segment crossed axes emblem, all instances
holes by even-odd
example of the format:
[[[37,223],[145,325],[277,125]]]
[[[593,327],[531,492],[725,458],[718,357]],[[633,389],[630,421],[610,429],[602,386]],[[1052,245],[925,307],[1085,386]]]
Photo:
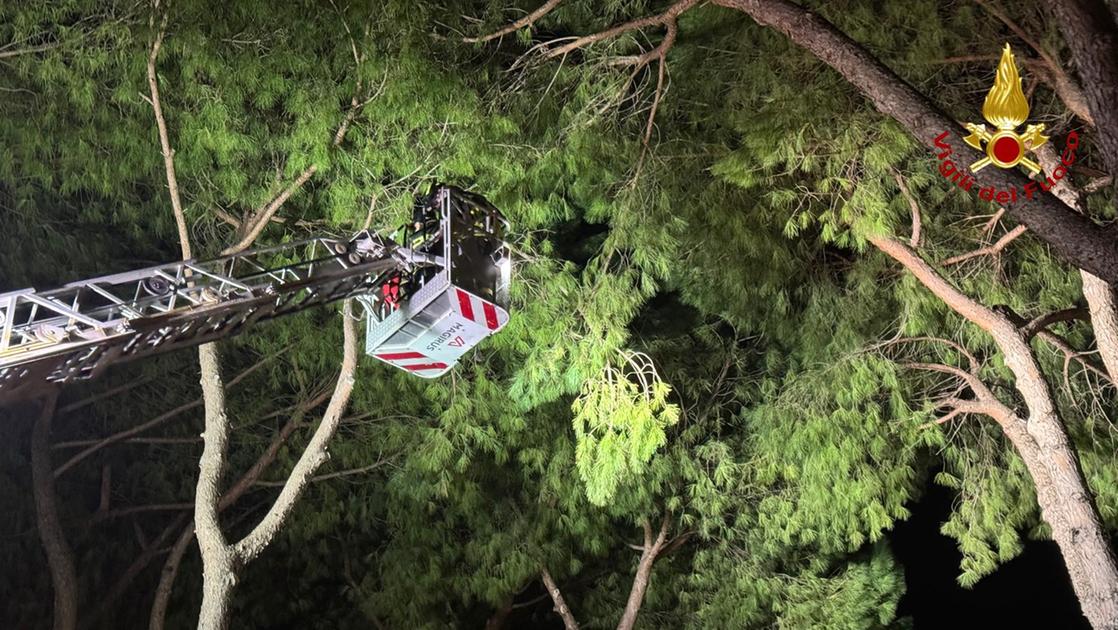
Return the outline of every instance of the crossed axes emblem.
[[[1049,138],[1043,135],[1045,124],[1029,124],[1024,134],[1017,134],[1016,129],[1028,118],[1029,106],[1021,87],[1021,82],[1012,52],[1006,43],[997,68],[994,84],[986,96],[982,111],[984,118],[995,127],[994,133],[988,131],[985,124],[966,123],[966,128],[972,133],[963,139],[969,146],[986,153],[986,157],[976,161],[969,168],[975,173],[990,164],[1003,168],[1011,168],[1020,164],[1035,174],[1041,172],[1041,165],[1026,157],[1026,152],[1032,151],[1046,143]]]

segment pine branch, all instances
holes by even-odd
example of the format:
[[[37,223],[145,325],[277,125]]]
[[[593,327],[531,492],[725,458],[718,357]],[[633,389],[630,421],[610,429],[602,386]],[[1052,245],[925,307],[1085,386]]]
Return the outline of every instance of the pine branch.
[[[894,178],[902,195],[907,201],[910,208],[912,227],[911,236],[909,242],[911,247],[918,248],[921,246],[921,235],[922,221],[920,208],[915,198],[911,193],[903,177],[900,172],[894,171]]]
[[[496,31],[480,37],[465,37],[461,40],[466,43],[485,43],[512,33],[526,27],[530,26],[553,10],[563,0],[548,0],[544,4],[524,17],[509,24]]]
[[[987,246],[946,259],[941,264],[945,266],[955,265],[977,257],[986,256],[994,256],[999,254],[1011,243],[1016,239],[1029,230],[1025,225],[1018,225],[1001,237],[994,244]]]
[[[352,392],[357,364],[357,336],[355,319],[352,315],[352,301],[347,301],[343,310],[343,354],[341,371],[322,420],[288,478],[278,498],[258,525],[248,534],[233,546],[233,551],[242,563],[247,563],[256,557],[271,541],[293,509],[295,504],[319,466],[328,458],[327,445],[337,429]]]
[[[549,595],[551,596],[554,606],[555,612],[560,615],[564,624],[565,630],[578,630],[579,626],[566,603],[558,586],[549,572],[546,567],[540,566],[540,572],[541,578]]]
[[[57,48],[61,46],[63,42],[57,41],[49,43],[17,49],[4,50],[0,50],[0,60],[11,58],[18,56],[43,52]]]
[[[203,399],[199,398],[193,401],[180,405],[148,421],[121,431],[99,440],[94,441],[89,447],[76,454],[54,470],[54,477],[57,478],[89,456],[102,449],[115,443],[123,441],[158,425],[185,412],[203,405]],[[245,369],[228,383],[228,387],[234,387],[254,372],[264,366],[270,360],[283,353],[286,349],[264,358]],[[82,445],[78,442],[61,442],[54,448],[63,448]]]

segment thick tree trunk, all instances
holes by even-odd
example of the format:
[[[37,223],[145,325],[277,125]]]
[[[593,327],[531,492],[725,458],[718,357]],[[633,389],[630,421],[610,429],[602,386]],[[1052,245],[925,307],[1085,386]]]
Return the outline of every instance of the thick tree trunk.
[[[652,569],[665,543],[668,530],[670,526],[670,517],[665,516],[655,540],[652,536],[651,526],[645,521],[644,526],[644,546],[633,581],[627,604],[617,628],[619,630],[631,630],[634,626],[650,581]]]
[[[198,630],[227,630],[229,615],[233,589],[236,583],[238,564],[236,557],[227,547],[218,552],[209,549],[203,572],[203,599],[199,614]]]
[[[1114,107],[1118,100],[1118,24],[1103,0],[1055,0],[1049,4],[1078,68],[1084,93],[1095,124],[1097,141],[1105,164],[1111,175],[1118,175],[1118,107]]]
[[[1080,270],[1082,290],[1089,307],[1091,322],[1100,356],[1112,380],[1118,381],[1118,300],[1112,287],[1104,280],[1086,271]],[[1064,178],[1053,189],[1053,193],[1067,205],[1081,212],[1084,211],[1081,193],[1069,184],[1069,178]],[[1060,164],[1056,150],[1049,145],[1043,145],[1035,151],[1039,162],[1047,174],[1051,175]]]
[[[1118,629],[1118,567],[1089,490],[1086,486],[1077,458],[1062,424],[1057,417],[1031,418],[1027,421],[1015,417],[1001,425],[1007,437],[1022,458],[1035,484],[1042,517],[1051,527],[1053,540],[1057,543],[1084,615],[1096,630]]]
[[[742,11],[762,25],[772,27],[837,71],[868,98],[878,110],[896,120],[927,147],[935,148],[934,140],[942,132],[960,132],[959,125],[936,105],[884,65],[861,46],[818,15],[786,0],[714,0],[715,4]],[[1022,198],[1005,206],[1008,213],[1046,242],[1067,262],[1104,279],[1113,284],[1118,283],[1118,246],[1106,231],[1071,209],[1050,194],[1043,193],[1031,200]],[[1014,170],[987,169],[981,173],[982,184],[1005,189],[1013,188],[1022,189],[1028,179]],[[951,157],[956,164],[967,164],[984,157],[963,143],[957,134]]]
[[[31,443],[31,456],[33,491],[39,535],[47,556],[54,594],[53,625],[54,630],[75,630],[77,626],[77,583],[75,566],[72,552],[67,543],[59,518],[55,501],[54,480],[50,456],[50,433],[56,402],[57,392],[50,392],[46,397],[41,410],[33,427]]]
[[[205,412],[204,448],[200,461],[200,470],[195,499],[195,530],[203,562],[203,597],[198,626],[200,630],[222,630],[226,629],[229,600],[236,577],[235,557],[224,536],[218,517],[218,506],[221,495],[220,485],[228,438],[228,421],[225,411],[224,389],[220,373],[220,364],[216,346],[212,343],[199,346],[199,360]]]
[[[1054,404],[1051,391],[1022,331],[1005,316],[977,302],[954,287],[906,245],[892,238],[871,236],[868,240],[911,272],[922,284],[954,310],[992,336],[1015,378],[1015,386],[1028,407],[1027,421],[1013,415],[997,419],[1006,436],[1025,462],[1035,485],[1042,516],[1052,529],[1053,539],[1059,547],[1084,614],[1095,629],[1118,629],[1118,566],[1082,472],[1073,446]]]

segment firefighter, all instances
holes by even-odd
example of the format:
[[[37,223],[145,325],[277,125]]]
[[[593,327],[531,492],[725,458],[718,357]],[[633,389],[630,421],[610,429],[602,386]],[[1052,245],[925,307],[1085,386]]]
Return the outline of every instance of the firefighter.
[[[412,220],[412,237],[408,245],[414,248],[419,248],[423,245],[427,245],[429,241],[433,241],[439,234],[440,209],[438,191],[442,188],[436,185],[427,195],[417,196],[413,203]]]

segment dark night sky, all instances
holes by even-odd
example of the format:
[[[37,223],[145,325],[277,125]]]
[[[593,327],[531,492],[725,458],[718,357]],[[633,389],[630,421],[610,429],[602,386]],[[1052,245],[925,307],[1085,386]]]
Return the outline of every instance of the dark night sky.
[[[972,589],[964,589],[956,583],[961,557],[954,541],[939,533],[940,524],[948,517],[953,496],[949,489],[929,483],[924,499],[911,507],[913,517],[897,526],[890,537],[894,552],[905,568],[907,591],[900,604],[897,618],[912,617],[916,630],[948,628],[1048,628],[1064,630],[1090,630],[1086,620],[1081,614],[1060,555],[1054,542],[1029,541],[1022,554],[982,580]]]

